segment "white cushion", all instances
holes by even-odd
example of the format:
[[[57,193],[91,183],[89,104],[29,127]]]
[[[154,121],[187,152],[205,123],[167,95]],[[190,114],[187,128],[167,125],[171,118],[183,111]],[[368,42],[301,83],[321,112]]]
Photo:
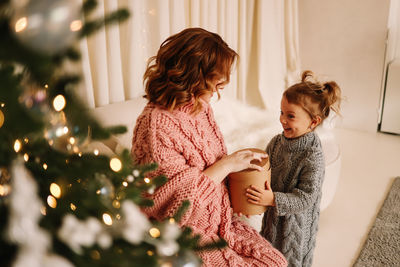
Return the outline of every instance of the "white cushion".
[[[133,130],[137,118],[140,114],[147,103],[147,100],[141,97],[138,97],[133,99],[122,102],[114,103],[99,107],[91,110],[91,112],[99,121],[103,126],[111,126],[122,125],[127,127],[127,132],[123,134],[117,135],[115,137],[118,144],[115,144],[120,151],[121,147],[125,148],[130,149],[132,140]]]

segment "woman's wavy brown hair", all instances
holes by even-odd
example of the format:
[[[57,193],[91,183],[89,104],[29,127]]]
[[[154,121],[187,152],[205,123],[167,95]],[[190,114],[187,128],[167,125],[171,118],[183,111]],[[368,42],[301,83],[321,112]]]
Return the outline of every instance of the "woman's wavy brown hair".
[[[341,90],[337,83],[333,81],[329,81],[324,83],[319,82],[312,71],[307,70],[302,73],[302,78],[301,82],[289,87],[283,94],[289,103],[300,105],[310,116],[313,120],[317,116],[321,117],[321,122],[329,116],[331,110],[340,115]]]
[[[193,112],[197,111],[201,108],[200,97],[209,92],[214,90],[210,83],[216,79],[224,79],[228,83],[232,66],[239,55],[227,45],[219,35],[200,28],[188,28],[166,39],[161,45],[156,56],[151,57],[148,62],[147,68],[144,74],[145,93],[144,97],[152,103],[160,105],[170,110],[178,108],[190,102],[194,97],[194,103]]]

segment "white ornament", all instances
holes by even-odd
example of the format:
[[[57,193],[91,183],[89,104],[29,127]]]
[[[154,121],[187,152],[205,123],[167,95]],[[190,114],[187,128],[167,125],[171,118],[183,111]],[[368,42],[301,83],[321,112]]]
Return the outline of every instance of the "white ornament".
[[[58,235],[60,239],[64,242],[73,250],[78,254],[82,253],[82,246],[89,247],[95,244],[96,242],[103,247],[108,247],[112,244],[112,239],[106,234],[104,226],[102,225],[100,221],[93,217],[89,218],[85,221],[78,220],[75,216],[71,214],[67,214],[63,219],[62,226],[59,230]]]
[[[164,230],[162,235],[163,239],[168,240],[168,241],[175,240],[180,236],[181,232],[180,228],[179,227],[176,223],[166,223]]]
[[[157,254],[161,256],[171,256],[178,252],[179,250],[179,246],[177,242],[170,240],[163,240],[161,241],[156,243]]]
[[[121,208],[122,209],[124,226],[122,228],[122,235],[125,239],[133,244],[139,244],[143,239],[144,235],[149,229],[151,225],[146,216],[140,211],[139,207],[130,200],[127,200],[122,203]]]
[[[15,262],[13,264],[14,267],[30,266],[34,267],[49,266],[45,264],[46,260],[53,257],[57,257],[58,261],[65,264],[56,266],[72,266],[66,259],[47,253],[51,242],[50,236],[46,231],[39,227],[38,222],[41,216],[40,210],[42,203],[37,194],[37,185],[24,165],[23,158],[19,158],[13,162],[11,170],[11,178],[13,191],[10,196],[10,214],[8,232],[9,239],[19,247]]]
[[[77,0],[33,0],[26,3],[14,3],[14,13],[11,22],[11,27],[16,36],[22,43],[35,50],[48,54],[53,54],[62,50],[69,46],[76,38],[78,33],[82,26],[82,22],[80,13],[81,1]]]
[[[139,171],[135,169],[135,171],[134,169],[132,173],[134,177],[138,177],[140,173]]]

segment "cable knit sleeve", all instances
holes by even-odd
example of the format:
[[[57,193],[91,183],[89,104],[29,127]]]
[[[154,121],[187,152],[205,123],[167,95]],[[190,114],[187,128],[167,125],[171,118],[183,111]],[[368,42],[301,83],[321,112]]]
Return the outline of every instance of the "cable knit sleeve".
[[[186,225],[189,217],[191,221],[202,215],[202,208],[206,207],[208,203],[212,201],[216,187],[215,183],[202,172],[203,169],[201,165],[196,164],[197,161],[192,158],[195,154],[190,148],[180,128],[172,118],[163,113],[156,110],[149,114],[138,119],[137,126],[134,135],[132,152],[136,157],[138,163],[142,164],[152,162],[158,163],[158,169],[149,176],[163,174],[168,178],[168,182],[156,190],[151,197],[154,201],[154,206],[145,209],[144,211],[151,217],[160,220],[174,215],[184,200],[189,200],[191,204],[188,211],[184,215],[179,224]]]
[[[313,206],[317,198],[321,192],[321,190],[324,174],[324,163],[322,150],[312,150],[306,155],[298,168],[300,170],[299,175],[298,184],[292,191],[287,193],[279,192],[275,192],[276,211],[278,216],[284,216],[288,214],[293,214],[300,213]]]

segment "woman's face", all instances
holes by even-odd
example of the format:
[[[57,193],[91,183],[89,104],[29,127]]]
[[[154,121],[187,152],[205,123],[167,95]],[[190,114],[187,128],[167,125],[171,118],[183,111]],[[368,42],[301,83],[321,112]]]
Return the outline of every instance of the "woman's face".
[[[287,138],[295,138],[303,135],[311,131],[312,131],[313,121],[310,116],[300,105],[289,103],[285,97],[283,97],[281,103],[281,110],[280,121],[282,125],[284,132],[284,136]]]
[[[208,103],[209,103],[212,97],[217,90],[223,90],[224,88],[228,83],[225,78],[214,78],[216,79],[212,80],[210,84],[211,84],[212,92],[208,92],[202,96],[202,99]]]

